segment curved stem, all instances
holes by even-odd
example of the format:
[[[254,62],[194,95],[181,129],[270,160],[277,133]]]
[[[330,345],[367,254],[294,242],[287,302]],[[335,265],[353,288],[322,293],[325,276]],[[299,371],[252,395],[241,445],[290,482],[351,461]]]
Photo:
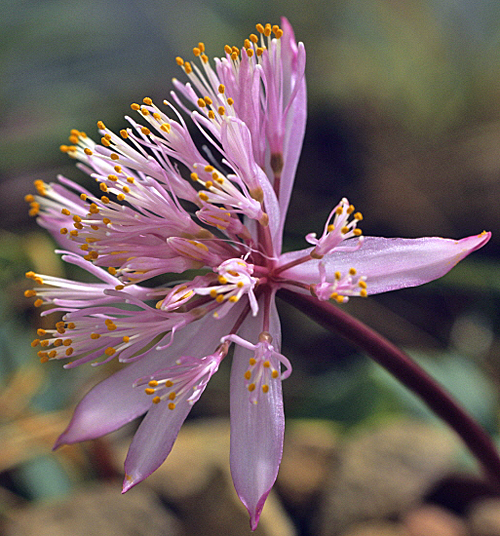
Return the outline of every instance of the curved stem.
[[[500,458],[492,440],[479,424],[430,376],[406,354],[378,333],[332,304],[320,301],[310,296],[295,293],[282,288],[278,293],[279,297],[300,310],[325,328],[340,335],[367,353],[428,405],[431,410],[448,424],[459,435],[476,458],[482,465],[491,483],[500,491]]]

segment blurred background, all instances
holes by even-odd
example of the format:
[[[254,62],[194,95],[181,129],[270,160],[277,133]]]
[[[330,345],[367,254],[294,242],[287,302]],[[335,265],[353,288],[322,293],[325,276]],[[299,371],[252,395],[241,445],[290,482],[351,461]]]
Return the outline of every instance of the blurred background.
[[[187,56],[199,40],[205,41],[209,57],[221,55],[225,44],[240,45],[259,21],[277,23],[284,14],[307,49],[308,126],[287,224],[286,249],[305,248],[304,235],[321,229],[332,206],[344,195],[364,213],[364,235],[462,237],[491,229],[492,241],[440,281],[421,287],[348,303],[346,309],[400,346],[443,383],[496,439],[498,435],[500,363],[500,265],[500,3],[496,0],[282,0],[245,2],[230,0],[81,0],[75,4],[58,0],[3,0],[0,22],[0,500],[0,535],[117,534],[249,534],[246,516],[231,486],[228,465],[228,366],[222,367],[193,411],[168,462],[146,482],[123,497],[119,494],[125,450],[136,423],[100,440],[51,452],[51,445],[68,423],[73,406],[92,385],[112,372],[112,368],[63,370],[56,362],[42,367],[30,342],[43,322],[22,293],[30,286],[23,274],[28,270],[69,277],[71,273],[53,253],[54,243],[28,216],[24,196],[32,192],[34,179],[53,180],[58,173],[79,181],[84,177],[58,149],[73,127],[94,136],[98,119],[114,130],[122,128],[130,103],[148,95],[159,102],[170,94],[172,76],[182,76],[174,57]],[[264,511],[257,534],[347,536],[487,536],[500,534],[500,503],[479,476],[479,470],[458,439],[377,365],[285,304],[281,304],[284,352],[294,364],[294,374],[284,385],[288,427],[282,471]]]

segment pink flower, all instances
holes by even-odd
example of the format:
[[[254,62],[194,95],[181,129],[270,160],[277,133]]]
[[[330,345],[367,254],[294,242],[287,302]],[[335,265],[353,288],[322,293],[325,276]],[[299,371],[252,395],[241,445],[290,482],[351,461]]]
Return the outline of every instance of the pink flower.
[[[295,40],[291,25],[284,19],[281,27],[259,24],[240,49],[227,46],[223,57],[210,62],[201,43],[194,48],[195,62],[177,59],[189,82],[175,81],[171,99],[158,108],[149,97],[131,107],[141,121],[127,117],[129,126],[116,135],[99,121],[100,145],[79,131],[72,131],[69,145],[61,147],[99,186],[99,196],[60,176],[57,184],[36,183],[38,195],[28,197],[32,215],[60,241],[63,260],[88,270],[100,282],[80,283],[28,272],[36,287],[25,294],[36,297],[35,306],[50,305],[42,314],[63,313],[52,330],[41,330],[35,341],[41,360],[70,359],[65,368],[91,362],[94,366],[116,359],[128,365],[91,390],[77,407],[70,424],[55,446],[94,438],[113,431],[142,414],[146,414],[132,442],[125,464],[124,492],[141,481],[160,466],[169,453],[184,420],[234,343],[231,379],[231,470],[236,490],[250,514],[251,528],[255,529],[265,501],[275,481],[282,456],[284,428],[282,381],[291,373],[291,364],[281,353],[280,321],[275,304],[275,293],[282,288],[341,303],[351,296],[363,296],[422,284],[444,275],[459,261],[488,242],[490,234],[486,232],[460,240],[438,238],[406,239],[364,238],[358,226],[363,218],[345,198],[333,209],[319,239],[313,232],[305,238],[313,247],[282,254],[283,228],[306,123],[305,48]],[[180,274],[190,269],[202,270],[194,279],[156,286],[141,283],[168,273]],[[186,114],[205,137],[209,150],[200,151],[193,141],[182,114]]]

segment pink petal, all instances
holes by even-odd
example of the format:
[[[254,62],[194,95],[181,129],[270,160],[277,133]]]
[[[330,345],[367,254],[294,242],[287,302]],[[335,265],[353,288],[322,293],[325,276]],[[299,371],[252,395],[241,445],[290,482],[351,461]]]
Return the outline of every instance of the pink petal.
[[[149,400],[149,410],[138,429],[130,446],[125,463],[125,479],[123,485],[123,493],[143,480],[158,468],[168,456],[182,424],[193,406],[188,403],[179,403],[174,410],[170,410],[167,403],[151,404],[151,398],[144,395]],[[213,352],[219,344],[222,336],[228,334],[239,315],[244,305],[236,304],[234,308],[234,315],[228,315],[219,320],[214,319],[210,313],[198,322],[196,331],[189,330],[190,325],[176,335],[176,341],[183,341],[174,348],[176,342],[167,350],[174,360],[183,355],[187,355],[200,358]],[[167,363],[159,366],[154,370],[147,369],[138,376],[146,376],[172,363]],[[143,388],[137,388],[144,392]]]
[[[209,341],[204,337],[208,327],[218,322],[209,315],[198,322],[192,323],[176,334],[174,341],[170,347],[157,352],[153,352],[146,357],[122,369],[94,387],[80,402],[76,408],[70,424],[57,440],[54,448],[67,444],[94,439],[118,429],[151,408],[151,398],[144,393],[144,389],[139,387],[134,388],[133,383],[140,377],[152,374],[158,370],[169,365],[182,354],[188,353],[192,355],[205,355],[207,344],[214,339],[218,345],[218,337],[211,337]]]
[[[343,273],[354,267],[359,274],[367,276],[367,294],[375,294],[423,284],[443,276],[469,254],[485,245],[489,240],[492,233],[483,233],[458,240],[430,237],[415,239],[366,237],[362,246],[358,250],[333,252],[322,259],[326,269],[327,277],[333,278],[336,271]],[[318,283],[319,277],[318,260],[312,260],[283,272],[282,275],[307,284]],[[308,253],[311,248],[281,255],[279,263],[283,265]]]
[[[304,74],[306,58],[305,49],[303,43],[296,43],[292,27],[286,18],[282,18],[283,36],[281,40],[283,69],[285,74],[283,79],[290,80],[292,84],[297,86],[293,101],[286,115],[284,144],[283,145],[283,161],[284,165],[282,170],[279,196],[282,219],[278,239],[279,243],[276,248],[279,252],[281,245],[281,237],[293,186],[296,171],[302,147],[306,124],[307,110],[307,101],[306,82]],[[290,95],[285,95],[285,101]]]
[[[253,352],[237,345],[234,352],[231,374],[230,406],[231,414],[231,438],[230,463],[232,476],[236,490],[242,502],[249,512],[251,529],[255,530],[265,501],[276,479],[282,456],[284,429],[285,425],[281,385],[280,381],[273,382],[268,393],[262,396],[257,404],[252,404],[249,399],[249,393],[244,384],[244,374],[248,367],[249,358],[253,356]],[[256,317],[247,316],[238,334],[243,338],[253,343],[257,342],[259,334],[262,330],[263,307]],[[280,329],[279,318],[273,301],[271,312],[271,333],[273,337],[273,344],[279,352],[280,340]]]

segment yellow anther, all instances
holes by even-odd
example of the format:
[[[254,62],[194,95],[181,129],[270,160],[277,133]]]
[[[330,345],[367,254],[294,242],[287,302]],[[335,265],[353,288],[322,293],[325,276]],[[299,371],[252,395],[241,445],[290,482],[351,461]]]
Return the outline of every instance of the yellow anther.
[[[236,52],[232,52],[231,57],[232,60],[235,61],[238,59],[239,54]]]
[[[213,298],[216,298],[217,296],[217,291],[214,289],[213,288],[210,292],[210,296]]]
[[[232,98],[228,98],[227,101],[228,105],[231,106],[234,104],[234,100]]]
[[[198,47],[194,47],[193,49],[193,53],[196,57],[200,56],[201,52],[201,51]]]
[[[190,74],[192,71],[192,67],[190,63],[189,62],[185,62],[184,67],[186,74]]]
[[[136,103],[132,103],[130,106],[132,110],[137,111],[141,110],[140,109],[140,105]]]
[[[27,194],[24,198],[25,202],[31,203],[34,202],[34,196],[31,194]]]
[[[271,25],[268,23],[266,23],[264,30],[264,35],[267,37],[269,37],[271,33]]]
[[[59,148],[61,152],[66,153],[69,151],[69,147],[66,145],[61,145]]]
[[[156,380],[152,380],[148,382],[148,385],[151,387],[156,387],[158,386],[158,382]]]
[[[72,213],[68,210],[69,209],[64,208],[61,211],[62,214],[68,216]]]
[[[254,44],[258,42],[258,37],[254,34],[250,34],[249,38],[252,43],[254,43]]]
[[[130,341],[130,337],[126,336],[123,336],[122,341],[122,342],[127,343]]]
[[[87,199],[87,195],[83,193],[81,195],[80,193],[80,198],[82,201],[86,201]]]
[[[174,400],[176,398],[176,394],[174,391],[172,392],[168,395],[168,397],[170,400]]]
[[[114,287],[116,288],[114,289],[119,291],[124,289],[125,288],[124,285],[120,284],[121,285],[117,285]]]
[[[327,232],[331,233],[332,232],[335,230],[335,226],[333,224],[329,224],[327,227]]]
[[[144,135],[148,135],[147,136],[151,134],[151,132],[147,127],[143,127],[142,126],[141,131]]]
[[[254,53],[252,49],[250,48],[249,48],[246,50],[247,56],[251,58],[252,57]]]
[[[173,382],[171,380],[167,380],[165,383],[165,387],[167,387],[168,388],[173,386]]]
[[[256,28],[259,33],[264,33],[264,26],[262,24],[258,23],[257,25],[256,23]]]
[[[362,297],[367,297],[367,290],[365,289],[363,289],[361,290],[359,295]]]
[[[99,339],[101,335],[97,333],[91,333],[90,337],[94,340]]]
[[[170,410],[174,410],[176,406],[176,404],[172,402],[171,401],[168,405],[168,409]]]
[[[110,202],[109,198],[105,196],[102,196],[101,199],[102,203],[107,204],[111,203]]]
[[[36,296],[36,291],[31,289],[30,290],[26,290],[24,293],[24,296],[28,298]]]
[[[349,270],[349,274],[353,276],[356,275],[357,272],[355,268],[350,268]]]
[[[169,133],[171,129],[170,125],[166,123],[163,123],[160,128],[163,131],[167,133]]]
[[[350,204],[346,211],[348,215],[352,214],[353,213],[355,209],[354,205]]]
[[[202,201],[207,202],[209,201],[209,197],[208,196],[205,192],[201,191],[197,193],[199,197]]]
[[[128,183],[133,184],[135,180],[133,177],[127,177],[127,179],[126,179]]]
[[[40,362],[43,364],[49,361],[49,357],[46,355],[40,357]]]
[[[262,56],[264,52],[264,48],[260,47],[257,47],[256,54],[257,52],[257,56]]]
[[[115,153],[111,153],[110,158],[113,160],[117,160],[119,159],[119,155]]]
[[[361,212],[356,212],[353,217],[355,217],[353,218],[359,221],[363,220],[363,216]]]
[[[34,347],[38,346],[40,343],[40,339],[36,339],[32,341],[31,346]]]
[[[215,120],[215,112],[214,114],[213,110],[209,110],[208,115],[209,119],[213,120],[214,118]]]
[[[273,370],[271,374],[272,378],[274,379],[278,378],[279,374],[280,373],[276,370]]]
[[[219,274],[218,279],[219,283],[223,285],[227,284],[228,281],[227,280],[224,276],[220,275]]]
[[[200,98],[199,98],[197,102],[198,106],[202,108],[206,106],[206,103],[204,99]]]
[[[246,380],[250,380],[251,376],[251,371],[247,370],[244,375],[244,377]]]
[[[109,356],[111,356],[115,354],[116,352],[116,350],[112,347],[108,347],[105,351],[104,353]]]
[[[121,129],[120,131],[120,135],[121,135],[123,139],[127,139],[129,135],[127,130],[125,129]]]
[[[153,398],[152,401],[155,405],[156,404],[160,403],[161,399],[159,396],[157,396]]]
[[[56,350],[52,350],[48,353],[48,357],[51,358],[55,358],[57,354],[57,351]]]
[[[46,330],[42,328],[38,328],[40,329],[37,329],[37,334],[40,336],[45,336],[46,334]]]
[[[362,235],[362,230],[357,228],[353,230],[353,234],[358,237]]]
[[[225,114],[225,110],[224,106],[219,106],[218,108],[218,112],[220,115],[224,115]]]
[[[92,150],[88,149],[90,148],[85,148],[84,151],[86,155],[91,156],[93,154]]]
[[[334,276],[336,280],[340,280],[341,278],[341,273],[340,271],[336,271],[334,275]]]
[[[225,92],[225,86],[222,84],[220,84],[218,88],[218,92],[221,94],[224,94]]]
[[[152,105],[153,103],[152,99],[149,97],[144,97],[143,99],[143,103],[147,105]]]
[[[101,144],[106,147],[109,147],[111,144],[109,140],[105,137],[102,137],[101,140]]]
[[[145,391],[146,394],[149,395],[153,395],[156,391],[155,389],[151,388],[146,388]]]
[[[179,56],[175,58],[177,63],[179,66],[183,66],[184,64],[184,60],[180,57]]]
[[[265,385],[262,385],[262,390],[264,393],[268,393],[269,390],[269,386],[267,384],[263,384]]]
[[[219,294],[218,296],[217,294],[216,300],[218,303],[222,303],[224,300],[224,296],[223,294]]]
[[[341,233],[343,234],[347,234],[349,231],[349,227],[345,226],[341,228]]]
[[[200,42],[198,43],[198,47],[202,53],[203,52],[205,51],[205,46],[203,42]]]
[[[270,368],[270,366],[271,366],[269,361],[267,359],[263,364],[264,367],[266,368]]]
[[[192,172],[190,175],[191,179],[194,181],[198,181],[199,179],[199,178],[196,172]]]
[[[212,104],[212,99],[210,97],[206,96],[205,95],[204,100],[205,102],[207,106],[213,105]]]
[[[236,303],[238,301],[238,297],[234,295],[229,297],[229,302],[234,303]]]
[[[249,392],[253,392],[255,390],[256,386],[254,383],[252,383],[248,385],[248,390]]]
[[[368,288],[367,287],[367,285],[365,281],[364,280],[360,280],[358,283],[358,286],[364,289]]]
[[[43,300],[42,299],[38,299],[34,302],[34,306],[37,307],[38,307],[42,306],[43,302]]]
[[[104,183],[100,183],[99,186],[100,190],[104,192],[107,192],[108,190],[107,185]]]
[[[114,167],[115,172],[120,173],[122,172],[122,170],[121,166],[117,165],[115,166]]]
[[[158,121],[160,121],[162,119],[161,114],[157,113],[159,112],[155,112],[152,114],[154,119]]]
[[[131,189],[130,191],[130,186],[129,188],[126,184],[125,186],[123,186],[122,190],[124,191],[122,192],[129,193],[130,193]]]
[[[229,45],[225,45],[224,50],[226,53],[226,54],[230,55],[232,52],[232,50],[230,46]]]
[[[63,344],[63,340],[60,338],[59,338],[55,340],[53,344],[56,347],[58,347],[62,345]]]
[[[250,358],[249,361],[249,365],[251,366],[255,366],[256,362],[257,362],[255,358]]]

